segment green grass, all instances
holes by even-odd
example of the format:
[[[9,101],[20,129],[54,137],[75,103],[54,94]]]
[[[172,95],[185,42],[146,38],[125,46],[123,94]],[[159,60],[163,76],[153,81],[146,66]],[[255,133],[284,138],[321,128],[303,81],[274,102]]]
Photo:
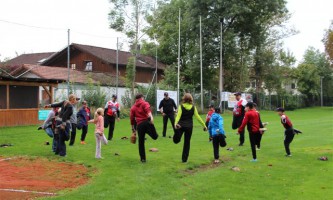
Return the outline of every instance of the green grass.
[[[14,147],[0,148],[0,156],[15,156],[20,155],[45,157],[58,160],[82,164],[95,170],[89,183],[72,191],[62,191],[55,199],[162,199],[174,200],[211,199],[332,199],[333,192],[333,108],[312,108],[293,111],[287,113],[295,127],[303,131],[302,135],[296,135],[291,146],[293,157],[285,158],[283,142],[283,128],[276,113],[263,111],[261,113],[262,120],[269,122],[268,129],[262,140],[262,150],[258,152],[258,163],[250,163],[251,153],[248,136],[244,147],[238,147],[238,136],[231,129],[231,121],[232,117],[229,113],[224,116],[228,147],[233,147],[235,151],[229,152],[224,148],[220,153],[222,158],[225,162],[216,168],[206,167],[213,161],[213,153],[212,144],[208,142],[208,136],[196,122],[191,143],[189,162],[185,164],[181,163],[182,143],[177,145],[173,144],[171,139],[160,137],[156,142],[149,138],[146,142],[146,148],[157,147],[160,151],[156,153],[147,152],[147,164],[139,163],[138,147],[127,140],[119,140],[123,136],[130,136],[129,119],[124,119],[116,124],[115,135],[115,140],[102,148],[102,156],[106,159],[99,161],[94,158],[95,148],[95,141],[93,135],[93,126],[90,126],[86,146],[79,145],[80,132],[78,132],[76,143],[73,147],[68,147],[68,157],[60,158],[52,154],[49,146],[45,146],[44,142],[49,139],[47,135],[33,127],[0,128],[0,143],[12,143]],[[156,117],[155,122],[157,128],[161,133],[162,123],[161,117]],[[316,160],[321,156],[328,156],[330,160],[326,162]],[[240,167],[241,172],[235,172],[230,169],[234,166]],[[167,135],[172,135],[170,127]],[[121,156],[115,156],[116,151]]]

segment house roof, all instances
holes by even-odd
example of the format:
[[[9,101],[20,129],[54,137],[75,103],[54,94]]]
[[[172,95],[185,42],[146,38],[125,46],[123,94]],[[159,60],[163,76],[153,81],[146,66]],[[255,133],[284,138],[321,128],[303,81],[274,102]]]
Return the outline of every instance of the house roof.
[[[33,65],[25,64],[15,70],[15,73],[11,73],[11,76],[19,78],[31,78],[47,80],[63,80],[60,82],[66,82],[68,78],[68,69],[61,67],[53,67],[38,65]],[[83,71],[74,70],[70,69],[70,82],[82,84],[86,84],[89,82],[89,78],[91,78],[92,82],[96,84],[99,83],[102,85],[106,85],[115,86],[116,84],[116,77],[110,73],[83,72]],[[123,80],[119,79],[118,85],[123,86],[125,85]]]
[[[70,46],[71,49],[77,49],[82,51],[93,55],[98,58],[99,58],[104,61],[111,64],[116,64],[117,52],[117,50],[99,47],[72,43]],[[139,55],[136,64],[137,67],[150,68],[155,68],[156,62],[155,57],[147,56],[143,55]],[[118,64],[121,65],[127,65],[128,59],[133,56],[130,52],[122,51],[118,51]],[[67,46],[66,48],[54,54],[48,59],[43,62],[42,61],[42,65],[50,65],[54,59],[64,55],[66,53],[67,55]],[[165,69],[166,65],[160,62],[157,62],[158,69]]]
[[[23,64],[39,64],[49,57],[55,53],[53,52],[47,52],[43,53],[39,53],[23,54],[16,57],[4,63],[5,66],[20,66]]]

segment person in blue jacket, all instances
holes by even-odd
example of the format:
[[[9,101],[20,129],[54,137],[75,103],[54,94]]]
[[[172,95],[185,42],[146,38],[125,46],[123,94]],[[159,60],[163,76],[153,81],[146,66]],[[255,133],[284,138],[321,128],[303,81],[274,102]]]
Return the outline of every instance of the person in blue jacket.
[[[212,137],[213,138],[212,142],[214,151],[214,159],[215,157],[214,163],[216,164],[220,163],[219,156],[219,146],[224,147],[227,145],[226,142],[225,137],[226,139],[225,132],[223,126],[223,119],[221,115],[220,117],[220,108],[215,108],[215,112],[213,113],[209,122],[208,129],[209,133]]]

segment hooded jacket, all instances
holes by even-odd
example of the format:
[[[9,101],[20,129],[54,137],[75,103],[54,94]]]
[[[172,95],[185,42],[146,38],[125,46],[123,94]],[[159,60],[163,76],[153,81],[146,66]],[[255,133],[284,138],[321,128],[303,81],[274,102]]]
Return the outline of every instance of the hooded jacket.
[[[221,134],[225,135],[225,132],[223,126],[223,120],[222,116],[221,116],[217,113],[213,113],[209,122],[208,130],[210,134],[210,135],[215,136],[219,134]]]
[[[145,101],[142,99],[138,99],[132,107],[130,113],[131,126],[137,124],[138,125],[143,122],[147,120],[148,120],[148,114],[151,113],[150,107],[149,103]]]

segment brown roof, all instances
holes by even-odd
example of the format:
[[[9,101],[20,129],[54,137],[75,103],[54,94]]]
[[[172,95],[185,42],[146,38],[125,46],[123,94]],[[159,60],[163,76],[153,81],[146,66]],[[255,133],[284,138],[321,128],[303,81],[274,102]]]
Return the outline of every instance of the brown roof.
[[[70,69],[70,82],[78,83],[83,84],[87,84],[90,77],[92,79],[92,83],[99,83],[102,85],[110,85],[112,86],[116,85],[116,77],[110,73],[105,73],[87,72],[79,71]],[[57,67],[53,67],[37,65],[23,65],[21,70],[17,70],[21,72],[23,71],[27,71],[43,79],[56,80],[63,80],[67,81],[68,77],[68,70],[67,68]],[[124,81],[121,79],[119,79],[119,86],[124,86]]]
[[[92,46],[73,43],[71,45],[71,49],[75,48],[87,53],[89,53],[101,59],[102,60],[111,64],[116,64],[117,50],[99,47]],[[140,55],[138,57],[136,66],[140,67],[149,68],[155,68],[156,62],[155,57]],[[118,64],[121,65],[127,65],[127,64],[128,59],[133,55],[129,52],[121,51],[118,51]],[[66,52],[67,52],[67,48],[66,48],[61,51],[57,53],[56,53],[47,60],[42,63],[42,65],[49,65],[50,62],[55,58],[62,55]],[[158,62],[158,68],[164,70],[166,66],[166,65],[160,62]]]
[[[20,66],[24,64],[38,64],[42,61],[45,61],[42,59],[46,59],[55,53],[53,52],[47,52],[45,53],[39,53],[23,54],[16,57],[10,60],[5,63],[4,64],[4,65],[9,66]]]

